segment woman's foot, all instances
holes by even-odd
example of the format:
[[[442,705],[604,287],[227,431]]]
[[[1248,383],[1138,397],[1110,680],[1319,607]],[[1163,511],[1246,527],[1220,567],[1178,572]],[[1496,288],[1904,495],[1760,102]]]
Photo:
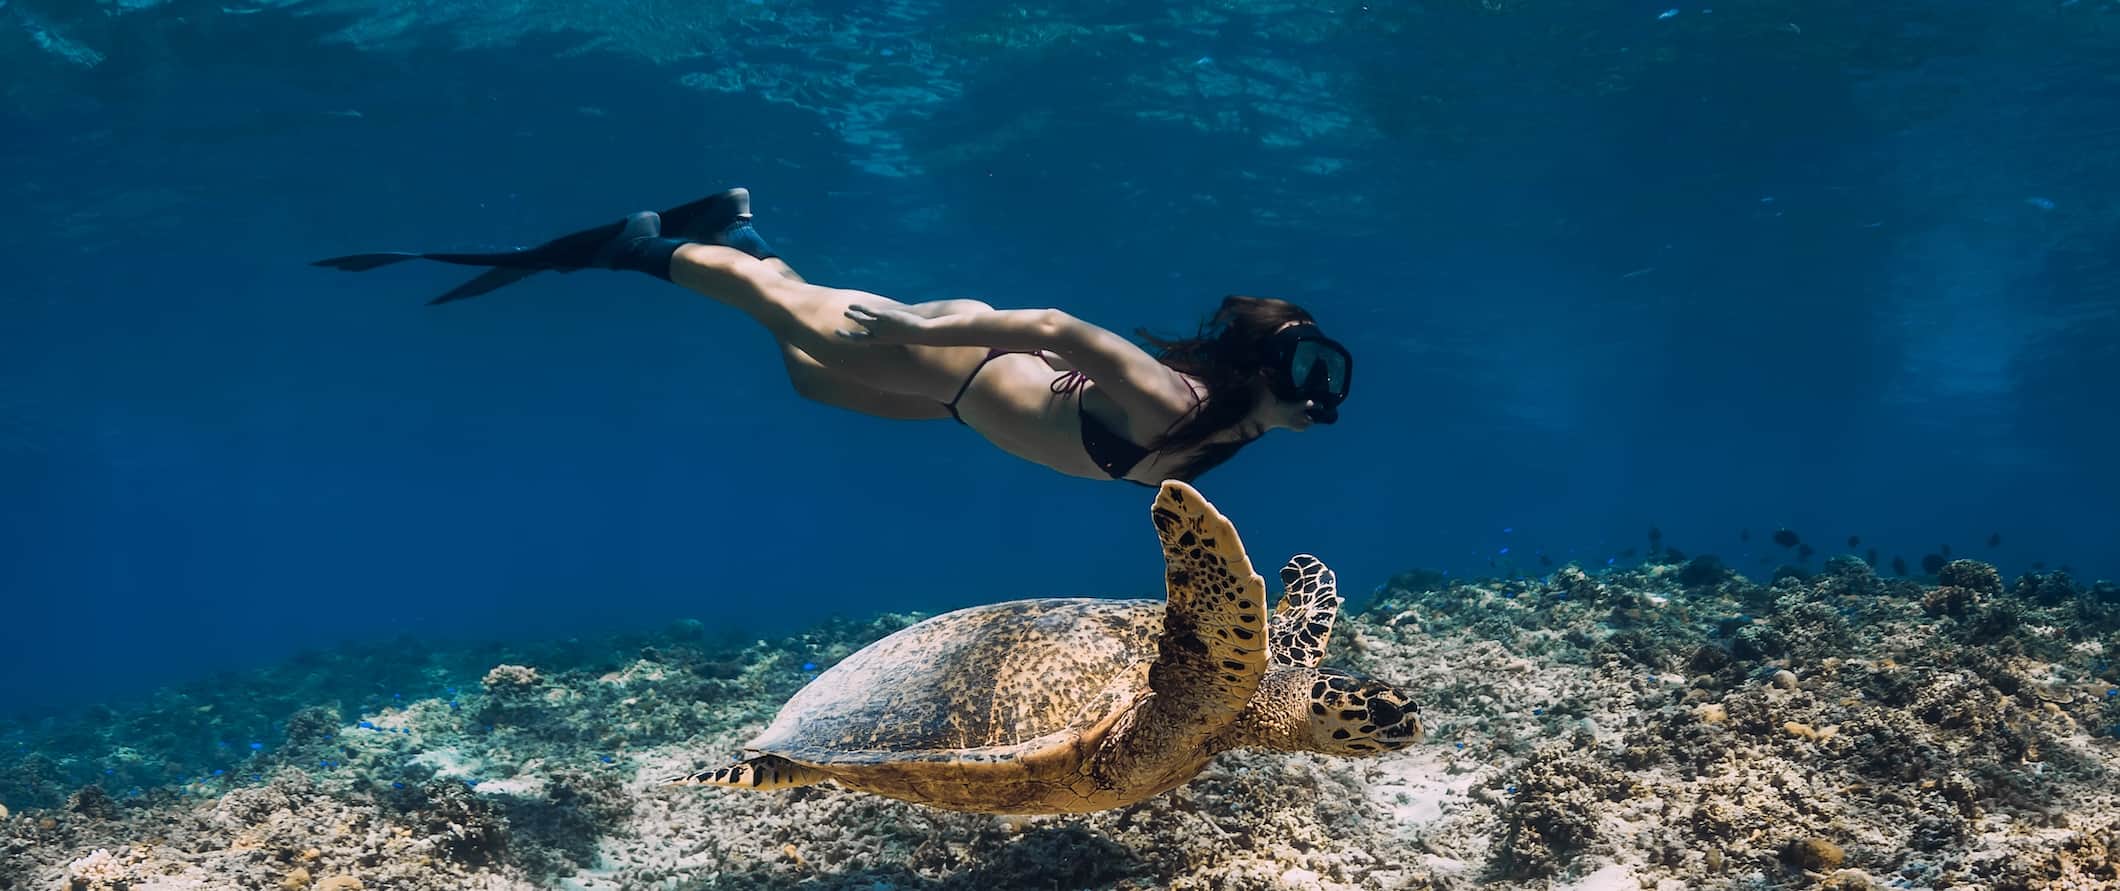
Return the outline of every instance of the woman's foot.
[[[762,261],[777,255],[753,227],[749,191],[739,186],[662,213],[665,232],[678,239],[734,248]]]
[[[712,238],[726,228],[751,217],[749,194],[747,189],[739,187],[730,189],[663,211],[661,215],[665,231],[673,237],[705,243],[715,243]]]
[[[586,265],[598,268],[641,271],[669,281],[672,254],[685,243],[681,240],[663,237],[662,221],[657,213],[645,211],[629,215],[624,221],[620,232],[598,247]]]

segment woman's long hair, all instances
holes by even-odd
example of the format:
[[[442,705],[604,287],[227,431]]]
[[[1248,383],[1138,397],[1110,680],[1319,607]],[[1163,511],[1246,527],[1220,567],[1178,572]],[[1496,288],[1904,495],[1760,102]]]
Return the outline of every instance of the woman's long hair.
[[[1195,411],[1148,446],[1157,452],[1192,450],[1249,415],[1258,404],[1261,380],[1276,371],[1264,366],[1266,340],[1289,322],[1315,323],[1310,313],[1293,303],[1275,298],[1229,295],[1193,338],[1165,340],[1144,330],[1137,332],[1155,351],[1156,356],[1165,366],[1200,379],[1208,392]],[[1252,440],[1246,439],[1209,445],[1173,473],[1173,478],[1189,482],[1227,460]]]

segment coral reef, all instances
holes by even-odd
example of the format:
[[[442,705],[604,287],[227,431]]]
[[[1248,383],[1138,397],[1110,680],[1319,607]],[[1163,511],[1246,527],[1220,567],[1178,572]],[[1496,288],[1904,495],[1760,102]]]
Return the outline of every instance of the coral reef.
[[[1833,558],[1816,575],[1782,574],[1760,586],[1706,555],[1596,573],[1565,565],[1543,580],[1450,580],[1432,573],[1403,573],[1342,624],[1331,659],[1423,690],[1431,740],[1405,754],[1361,761],[1256,752],[1228,753],[1178,790],[1132,807],[1077,817],[997,818],[937,811],[826,786],[762,793],[666,786],[661,779],[737,751],[813,673],[917,617],[835,622],[779,641],[712,641],[692,622],[656,634],[563,644],[405,653],[402,645],[312,655],[294,665],[30,727],[0,728],[16,750],[0,777],[0,889],[354,888],[1335,889],[1408,888],[2120,888],[2120,588],[2045,573],[2005,582],[1989,565],[1960,559],[1941,566],[1934,585],[1876,577],[1863,560]],[[332,678],[363,678],[364,691],[334,690]]]

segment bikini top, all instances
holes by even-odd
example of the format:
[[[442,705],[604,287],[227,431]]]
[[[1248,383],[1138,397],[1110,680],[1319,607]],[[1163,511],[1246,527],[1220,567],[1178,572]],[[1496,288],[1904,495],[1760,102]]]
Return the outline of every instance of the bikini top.
[[[1110,428],[1095,416],[1087,412],[1080,397],[1081,391],[1090,381],[1081,371],[1069,370],[1057,377],[1050,386],[1052,393],[1076,396],[1082,444],[1085,451],[1096,465],[1114,479],[1124,479],[1129,472],[1154,451],[1135,443]]]
[[[1153,453],[1152,449],[1141,446],[1115,431],[1084,409],[1080,397],[1082,389],[1090,383],[1089,378],[1079,370],[1061,372],[1050,385],[1052,393],[1076,397],[1083,448],[1094,464],[1114,479],[1125,479],[1127,473]],[[952,417],[963,423],[956,406],[984,366],[1001,355],[1018,352],[1042,356],[1042,350],[1009,350],[990,347],[987,355],[966,378],[955,395],[945,406]]]

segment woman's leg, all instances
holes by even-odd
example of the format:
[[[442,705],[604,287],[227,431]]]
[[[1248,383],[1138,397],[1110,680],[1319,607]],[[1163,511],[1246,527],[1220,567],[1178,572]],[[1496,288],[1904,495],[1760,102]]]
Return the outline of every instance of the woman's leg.
[[[834,371],[786,341],[780,341],[784,362],[792,385],[798,394],[813,401],[883,418],[905,420],[931,420],[952,417],[946,405],[928,398],[879,390],[852,376]],[[990,311],[992,306],[969,298],[924,302],[907,306],[910,311],[928,318],[963,312]],[[800,283],[806,281],[779,257],[762,260],[773,272]]]
[[[948,408],[940,402],[921,396],[887,392],[869,386],[850,376],[832,371],[796,347],[782,341],[780,346],[791,383],[797,394],[812,401],[877,417],[898,420],[933,420],[951,417]]]
[[[937,318],[948,315],[963,313],[992,311],[994,307],[984,302],[966,298],[956,298],[903,305],[905,309],[924,318]],[[778,274],[799,283],[807,282],[780,257],[774,256],[761,261]]]
[[[932,412],[915,412],[911,403],[897,399],[863,401],[861,390],[875,391],[884,396],[915,396],[941,409],[981,360],[985,351],[971,347],[937,347],[852,343],[834,333],[847,323],[842,314],[854,303],[930,312],[986,308],[976,301],[938,301],[942,306],[909,305],[867,292],[808,285],[785,264],[774,259],[758,260],[734,249],[713,245],[685,244],[671,257],[671,281],[743,311],[763,326],[783,345],[784,357],[799,393],[834,405],[888,417],[938,417]]]

